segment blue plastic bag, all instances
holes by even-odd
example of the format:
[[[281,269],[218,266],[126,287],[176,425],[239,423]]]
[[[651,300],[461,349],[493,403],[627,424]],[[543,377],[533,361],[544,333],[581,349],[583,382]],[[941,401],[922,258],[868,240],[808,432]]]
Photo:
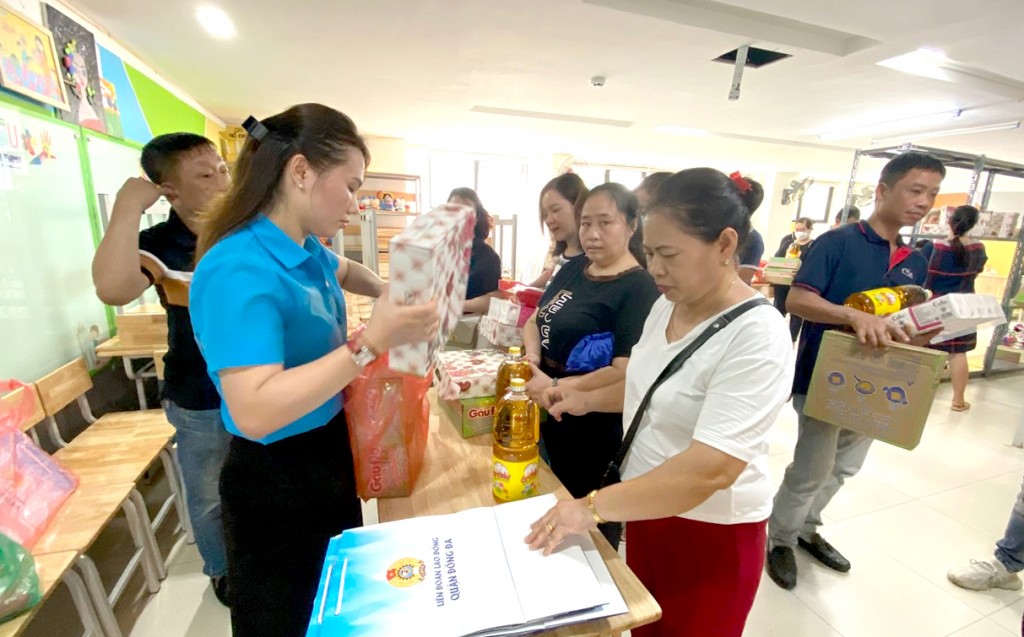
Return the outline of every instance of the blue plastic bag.
[[[610,331],[586,336],[574,347],[568,358],[566,365],[566,372],[583,373],[588,373],[611,365],[614,345],[614,336]]]

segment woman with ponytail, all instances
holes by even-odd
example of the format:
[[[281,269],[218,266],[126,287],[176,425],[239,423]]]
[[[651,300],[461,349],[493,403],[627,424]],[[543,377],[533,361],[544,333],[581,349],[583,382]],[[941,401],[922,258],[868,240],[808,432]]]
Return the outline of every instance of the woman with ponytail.
[[[363,181],[369,153],[353,122],[342,113],[320,104],[303,104],[260,122],[251,117],[244,126],[250,135],[238,158],[233,186],[200,233],[197,254],[200,258],[190,290],[190,312],[196,339],[222,402],[222,418],[232,438],[219,480],[230,587],[232,629],[235,637],[298,637],[306,634],[328,539],[362,523],[341,391],[379,354],[400,344],[432,341],[438,331],[437,305],[401,306],[389,301],[376,274],[325,249],[317,237],[335,236],[358,211],[355,194]],[[346,344],[347,326],[343,290],[379,297],[368,325]]]
[[[949,230],[947,239],[926,243],[921,250],[929,262],[926,286],[937,296],[953,293],[975,293],[975,279],[983,270],[988,258],[984,244],[967,236],[977,223],[980,213],[976,207],[965,205],[956,208],[949,220]],[[930,347],[950,353],[949,365],[953,394],[951,409],[955,411],[966,411],[971,405],[965,399],[965,392],[969,377],[969,368],[966,354],[977,347],[977,333],[974,332]]]

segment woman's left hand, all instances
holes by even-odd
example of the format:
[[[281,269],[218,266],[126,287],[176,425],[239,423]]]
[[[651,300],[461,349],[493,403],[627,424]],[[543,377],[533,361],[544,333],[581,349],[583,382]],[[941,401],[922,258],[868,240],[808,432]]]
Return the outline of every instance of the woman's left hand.
[[[535,364],[529,363],[532,374],[531,380],[526,383],[526,390],[529,397],[537,404],[546,410],[549,405],[545,403],[545,391],[552,386],[552,379],[538,368]]]
[[[572,536],[585,534],[597,526],[596,522],[588,507],[585,499],[569,499],[560,501],[541,518],[531,525],[532,532],[524,539],[532,550],[538,550],[542,548],[545,556],[550,555],[563,541]]]

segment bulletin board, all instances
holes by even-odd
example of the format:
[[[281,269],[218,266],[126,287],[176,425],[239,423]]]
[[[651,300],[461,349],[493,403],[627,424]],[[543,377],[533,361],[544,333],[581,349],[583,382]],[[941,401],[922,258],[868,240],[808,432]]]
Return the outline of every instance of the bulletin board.
[[[79,128],[0,105],[0,377],[33,381],[73,359],[84,355],[91,364],[95,361],[95,346],[110,336],[105,306],[97,299],[91,279],[91,262],[95,250],[88,196],[79,149]]]

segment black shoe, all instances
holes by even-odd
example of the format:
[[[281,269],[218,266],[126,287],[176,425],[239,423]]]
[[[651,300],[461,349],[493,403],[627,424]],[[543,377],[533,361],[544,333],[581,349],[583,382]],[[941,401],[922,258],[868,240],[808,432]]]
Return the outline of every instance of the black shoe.
[[[814,533],[809,541],[802,538],[798,539],[799,546],[808,552],[813,557],[827,567],[838,572],[845,573],[849,571],[851,567],[850,562],[819,534]]]
[[[778,546],[769,550],[767,554],[766,564],[769,575],[774,582],[785,590],[792,590],[795,586],[797,582],[797,566],[794,554],[793,549],[785,546]]]
[[[211,577],[211,582],[216,598],[226,607],[230,608],[229,585],[227,576]]]

